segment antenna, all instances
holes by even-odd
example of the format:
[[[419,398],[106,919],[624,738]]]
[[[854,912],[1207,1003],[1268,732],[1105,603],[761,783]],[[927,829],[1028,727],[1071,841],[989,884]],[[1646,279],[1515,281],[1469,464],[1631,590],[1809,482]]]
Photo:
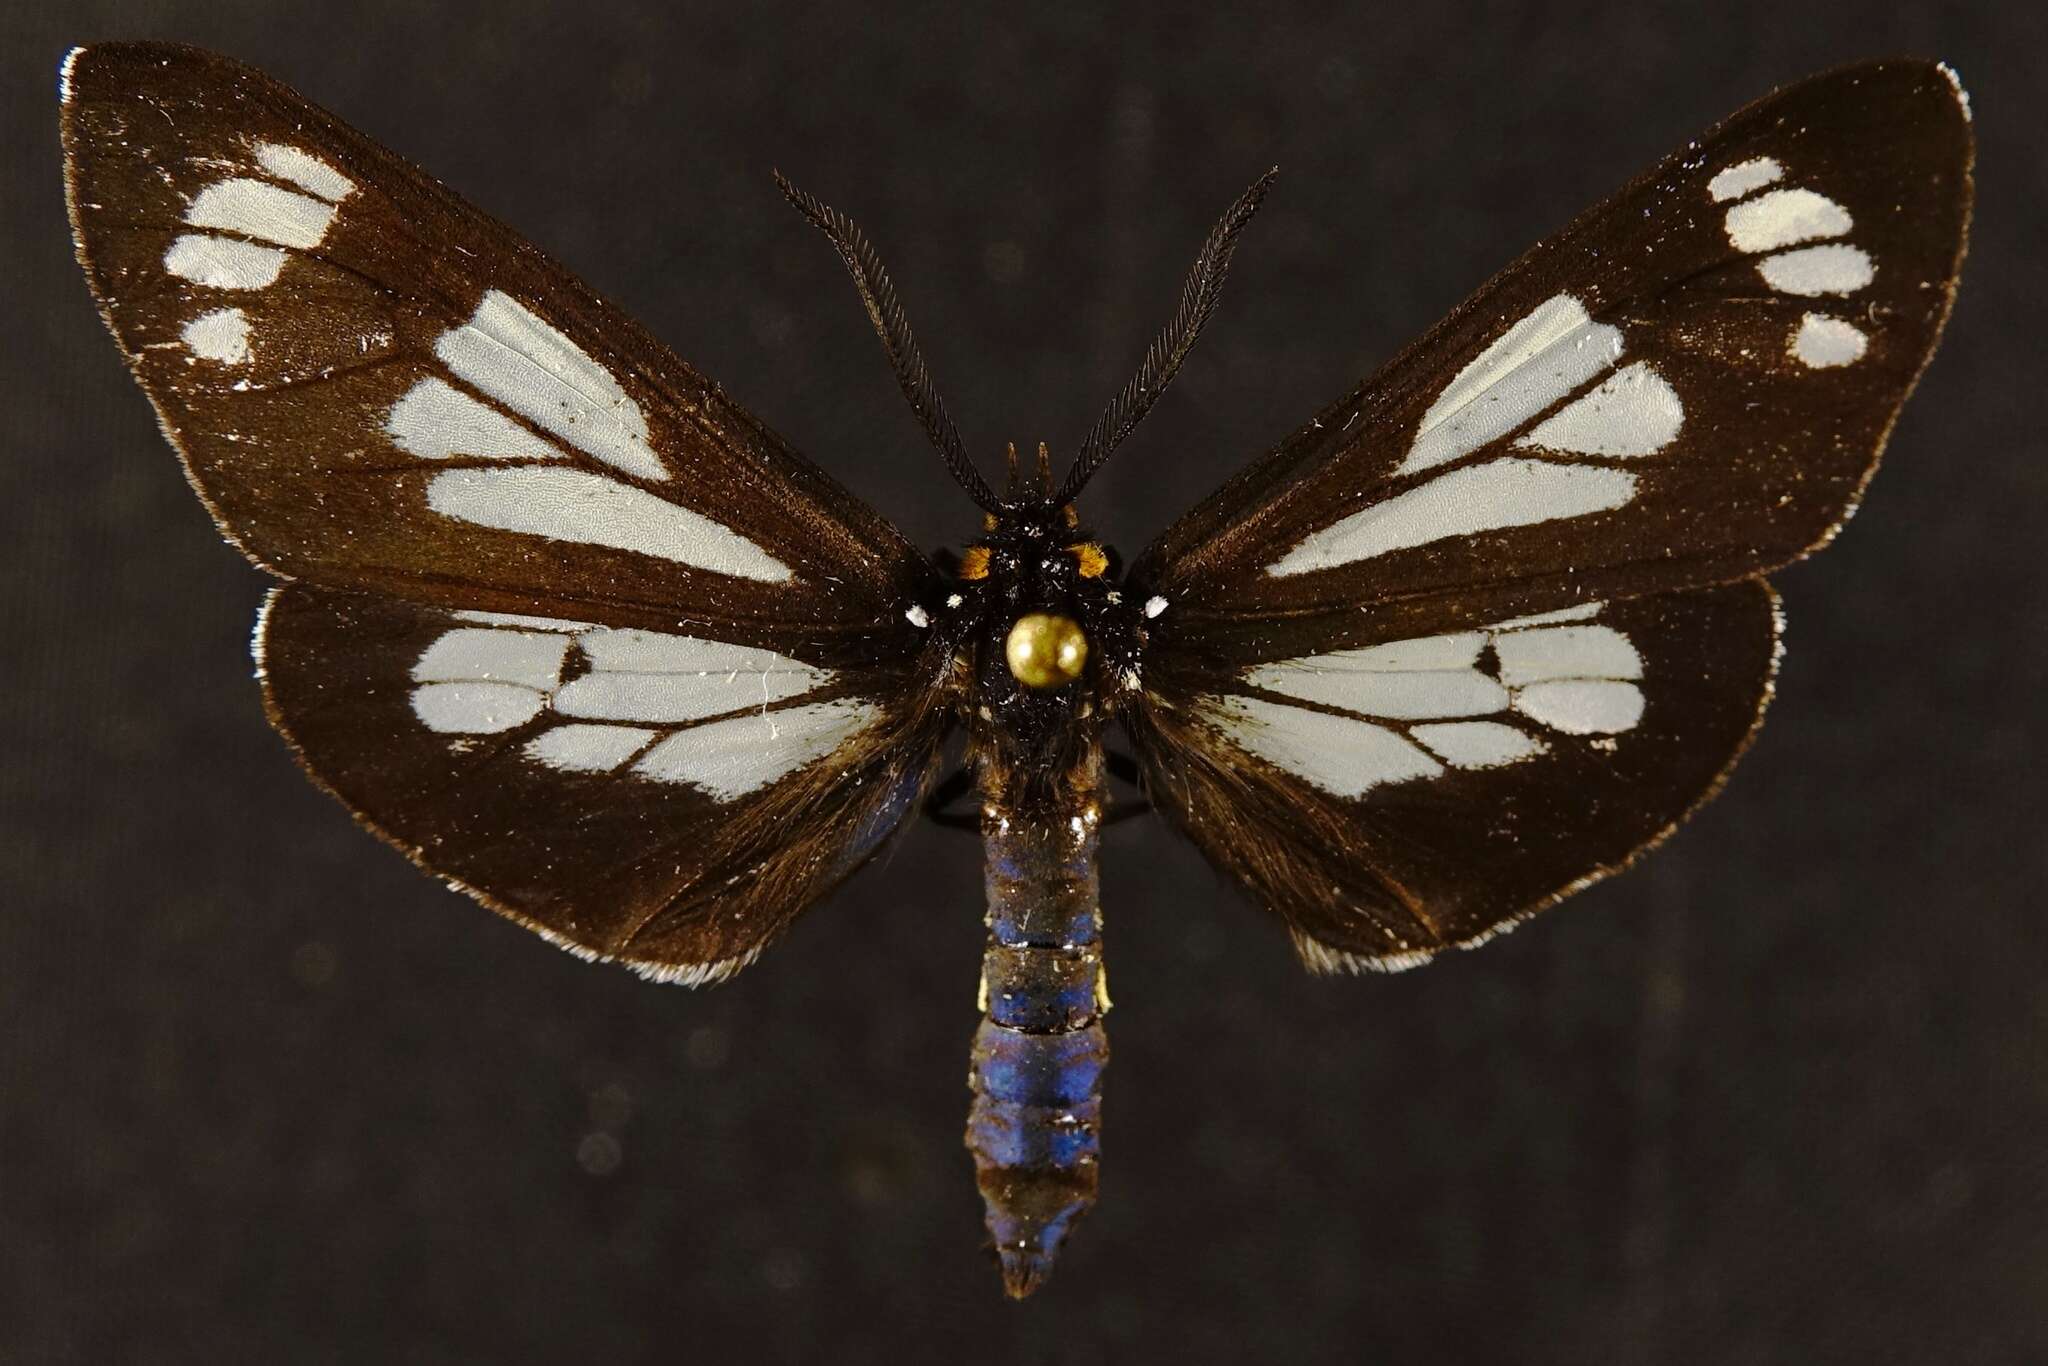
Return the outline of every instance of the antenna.
[[[1070,502],[1142,419],[1172,381],[1218,303],[1221,286],[1239,234],[1259,208],[1278,173],[1277,165],[1254,182],[1230,207],[1208,235],[1185,282],[1177,311],[1149,348],[1137,374],[1106,408],[1083,442],[1057,497],[1061,503]]]
[[[1002,505],[969,459],[958,431],[944,407],[891,282],[869,242],[851,220],[793,184],[777,170],[774,174],[777,184],[791,204],[829,238],[850,273],[905,396],[950,473],[985,512],[998,512]]]

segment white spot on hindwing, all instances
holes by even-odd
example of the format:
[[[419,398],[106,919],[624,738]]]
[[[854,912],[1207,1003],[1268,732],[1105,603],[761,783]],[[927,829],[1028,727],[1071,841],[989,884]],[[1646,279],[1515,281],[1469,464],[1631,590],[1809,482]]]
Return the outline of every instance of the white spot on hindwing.
[[[1548,753],[1550,744],[1535,726],[1563,735],[1610,737],[1636,727],[1643,713],[1643,656],[1621,630],[1592,621],[1603,605],[1590,603],[1473,630],[1260,665],[1246,672],[1244,684],[1267,695],[1233,694],[1201,699],[1211,722],[1232,742],[1337,797],[1359,797],[1377,786],[1439,776],[1449,768],[1486,769],[1520,763]]]
[[[692,785],[724,801],[754,791],[829,753],[880,713],[868,703],[847,699],[776,708],[776,704],[817,694],[834,681],[830,672],[768,650],[693,637],[513,614],[464,611],[453,614],[460,622],[431,641],[411,671],[413,712],[429,730],[456,738],[501,733],[539,721],[546,724],[520,748],[527,759],[564,773],[612,773],[626,767],[640,779]]]

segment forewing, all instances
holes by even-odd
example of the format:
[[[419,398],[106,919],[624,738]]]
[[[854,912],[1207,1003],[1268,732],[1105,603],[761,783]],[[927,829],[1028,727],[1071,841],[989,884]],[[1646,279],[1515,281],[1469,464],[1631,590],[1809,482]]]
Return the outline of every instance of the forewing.
[[[1852,68],[1793,86],[1742,111],[1522,257],[1399,357],[1170,529],[1133,570],[1136,588],[1165,605],[1156,628],[1172,649],[1225,652],[1242,663],[1417,636],[1575,604],[1724,582],[1767,571],[1822,543],[1852,510],[1900,406],[1933,349],[1953,296],[1969,211],[1972,148],[1966,100],[1946,68],[1904,61]]]
[[[682,621],[742,632],[748,641],[854,661],[916,649],[917,635],[903,615],[931,586],[927,564],[897,533],[565,269],[414,167],[261,73],[206,52],[154,43],[79,48],[65,64],[62,119],[70,202],[81,261],[112,330],[224,532],[265,568],[292,578],[434,602],[667,629]]]
[[[665,979],[712,981],[742,967],[803,908],[860,865],[917,802],[930,777],[945,719],[905,667],[830,670],[758,649],[685,635],[412,603],[382,595],[293,583],[273,590],[256,642],[270,714],[314,775],[372,828],[425,868],[566,947]]]
[[[1761,579],[1577,608],[1422,638],[1337,650],[1245,671],[1175,655],[1156,663],[1145,700],[1126,719],[1147,765],[1149,793],[1215,863],[1287,923],[1306,963],[1319,970],[1407,968],[1450,946],[1470,946],[1628,863],[1713,793],[1748,741],[1770,696],[1778,629],[1775,596]]]

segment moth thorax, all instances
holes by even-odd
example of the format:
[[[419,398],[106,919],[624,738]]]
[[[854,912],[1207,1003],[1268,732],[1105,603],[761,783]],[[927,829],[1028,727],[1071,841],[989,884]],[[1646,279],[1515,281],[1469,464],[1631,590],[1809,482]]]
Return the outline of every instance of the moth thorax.
[[[1029,613],[1019,618],[1009,632],[1005,646],[1006,659],[1011,672],[1020,683],[1035,689],[1052,689],[1071,683],[1080,676],[1087,659],[1088,641],[1080,625],[1070,617],[1049,613]]]

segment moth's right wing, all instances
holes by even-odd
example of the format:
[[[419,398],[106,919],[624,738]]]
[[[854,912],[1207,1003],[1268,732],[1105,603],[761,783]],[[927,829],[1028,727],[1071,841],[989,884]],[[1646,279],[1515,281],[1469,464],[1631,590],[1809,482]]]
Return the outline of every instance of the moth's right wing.
[[[865,857],[923,788],[945,726],[926,621],[937,577],[902,536],[570,272],[399,157],[261,73],[210,53],[156,43],[78,48],[63,66],[61,125],[77,254],[111,330],[223,534],[281,579],[257,638],[270,713],[315,778],[412,859],[496,909],[575,949],[683,980],[719,978],[752,958],[799,910]]]
[[[273,591],[256,638],[270,716],[312,775],[413,861],[498,911],[581,955],[622,962],[657,980],[716,981],[745,966],[805,908],[863,863],[916,807],[931,779],[948,718],[915,666],[827,669],[766,650],[669,632],[432,606],[379,595],[290,583]]]

